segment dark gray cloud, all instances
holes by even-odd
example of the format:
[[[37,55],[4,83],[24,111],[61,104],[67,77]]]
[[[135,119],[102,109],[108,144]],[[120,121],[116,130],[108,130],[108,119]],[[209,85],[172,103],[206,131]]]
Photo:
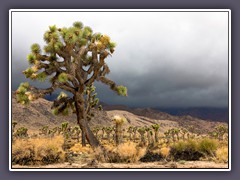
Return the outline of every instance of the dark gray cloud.
[[[118,13],[82,13],[25,13],[19,12],[13,14],[12,61],[12,78],[13,90],[25,78],[19,73],[27,67],[26,56],[29,52],[29,48],[32,43],[37,42],[43,45],[42,35],[49,25],[55,24],[59,26],[70,26],[75,20],[81,20],[84,24],[92,27],[94,31],[105,33],[109,35],[118,45],[113,56],[106,59],[111,71],[109,78],[128,87],[128,97],[119,97],[115,93],[110,91],[105,85],[97,84],[98,95],[102,101],[113,104],[124,104],[132,106],[171,107],[192,107],[203,106],[222,107],[228,105],[228,16],[226,12],[174,12],[128,13],[124,12]]]

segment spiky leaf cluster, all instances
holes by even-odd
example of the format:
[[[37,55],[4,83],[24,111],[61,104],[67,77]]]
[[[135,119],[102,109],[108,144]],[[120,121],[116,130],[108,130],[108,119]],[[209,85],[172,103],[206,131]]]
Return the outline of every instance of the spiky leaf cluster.
[[[67,82],[68,78],[68,75],[65,73],[61,73],[58,77],[58,81],[62,83]]]
[[[21,83],[16,92],[16,94],[17,102],[22,104],[25,105],[23,104],[27,104],[31,101],[37,98],[35,96],[31,91],[29,91],[30,86],[28,82],[24,82],[26,83]]]
[[[31,50],[33,54],[37,54],[41,52],[41,49],[39,44],[35,43],[36,44],[32,44],[31,49]]]
[[[117,124],[121,125],[127,122],[126,118],[124,117],[120,117],[122,116],[115,115],[112,119],[115,124]]]
[[[124,86],[118,86],[117,88],[117,92],[118,94],[123,96],[127,96],[127,88]]]
[[[139,127],[137,131],[139,132],[139,134],[144,135],[146,131],[146,128],[142,127],[140,127],[140,129]]]
[[[69,115],[71,109],[73,113],[74,109],[75,111],[74,103],[73,103],[71,98],[69,98],[67,94],[63,92],[60,92],[60,93],[57,98],[54,102],[52,106],[52,113],[55,115],[62,115],[64,116]]]
[[[159,124],[154,124],[151,126],[156,133],[159,129],[160,127],[160,125]]]

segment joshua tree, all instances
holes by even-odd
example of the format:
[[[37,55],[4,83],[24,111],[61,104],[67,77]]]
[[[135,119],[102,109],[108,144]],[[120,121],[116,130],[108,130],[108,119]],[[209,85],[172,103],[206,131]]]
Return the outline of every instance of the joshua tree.
[[[219,135],[218,134],[216,131],[211,131],[213,132],[209,132],[208,135],[212,138],[217,139]]]
[[[148,145],[150,145],[154,142],[152,140],[152,136],[151,133],[152,135],[151,128],[147,127],[145,129],[147,133],[148,143]]]
[[[78,126],[74,126],[76,127],[72,128],[71,135],[72,139],[76,139],[78,143],[79,141],[81,131],[79,127]]]
[[[19,127],[21,128],[18,128],[15,134],[14,133],[15,137],[21,138],[25,138],[28,137],[28,129],[24,127]]]
[[[104,139],[104,137],[106,130],[105,132],[106,128],[107,127],[102,127],[101,131],[102,129],[102,139]]]
[[[61,130],[64,134],[67,130],[68,126],[68,122],[63,122],[61,125]]]
[[[218,135],[218,139],[221,140],[223,140],[224,136],[228,131],[228,127],[223,125],[219,125],[215,127],[215,130]]]
[[[127,131],[129,134],[129,139],[131,142],[132,138],[133,128],[132,126],[129,126]]]
[[[106,131],[108,141],[110,142],[111,138],[110,140],[110,134],[112,133],[113,129],[112,127],[105,127],[105,133]]]
[[[136,139],[137,131],[138,127],[134,127],[132,128],[133,134],[133,140],[135,143]]]
[[[170,137],[170,130],[166,130],[168,131],[164,132],[165,137],[167,141],[165,142],[168,143],[170,142],[171,135]]]
[[[96,135],[94,136],[98,138],[98,134],[100,130],[100,128],[99,127],[95,127],[94,129],[93,127],[93,133]]]
[[[18,123],[14,121],[13,123],[12,121],[12,133],[16,132],[15,131],[15,128],[17,124]]]
[[[48,136],[46,135],[48,135],[49,127],[48,126],[44,126],[38,130],[40,131],[39,134],[40,135]]]
[[[182,139],[185,140],[187,138],[185,136],[188,131],[186,130],[188,129],[183,129],[182,127],[181,131],[182,135]]]
[[[86,88],[91,86],[95,81],[99,81],[109,86],[113,91],[117,92],[117,94],[125,96],[127,95],[127,91],[126,87],[117,85],[111,80],[106,77],[105,76],[111,71],[105,62],[107,57],[113,54],[115,47],[115,43],[113,43],[107,35],[102,35],[99,33],[94,33],[90,27],[85,26],[85,28],[81,22],[75,22],[72,27],[66,28],[58,28],[55,26],[50,26],[48,31],[44,34],[44,38],[46,45],[44,48],[44,53],[41,52],[41,47],[37,44],[33,44],[31,47],[31,54],[29,54],[27,58],[31,66],[23,72],[28,79],[43,81],[48,78],[50,80],[51,86],[45,89],[40,89],[29,85],[29,83],[21,83],[16,93],[18,102],[22,104],[27,104],[28,102],[52,93],[58,88],[70,93],[72,97],[62,97],[55,100],[56,104],[60,106],[54,106],[55,114],[68,114],[68,109],[72,109],[72,111],[76,111],[77,119],[77,123],[85,135],[84,135],[91,146],[96,147],[100,145],[99,142],[90,129],[87,120],[87,115],[86,98],[84,94]]]
[[[122,117],[116,115],[116,116],[113,117],[113,121],[115,124],[116,131],[115,134],[115,140],[117,145],[120,145],[118,144],[122,143],[123,139],[122,134],[123,133],[122,130],[122,125],[126,122],[126,118]]]
[[[181,129],[176,128],[175,127],[174,131],[177,137],[177,140],[181,139],[179,138],[180,130]]]
[[[139,128],[137,129],[139,130],[137,130],[141,137],[141,140],[140,145],[142,146],[146,145],[146,141],[145,137],[146,129],[143,127]]]
[[[172,137],[173,142],[175,142],[176,141],[175,136],[176,135],[179,133],[178,129],[174,128],[173,128],[169,130],[169,132]],[[177,135],[177,137],[178,137],[178,136]]]
[[[158,133],[160,126],[159,124],[153,124],[152,127],[155,133],[155,142],[158,143]]]

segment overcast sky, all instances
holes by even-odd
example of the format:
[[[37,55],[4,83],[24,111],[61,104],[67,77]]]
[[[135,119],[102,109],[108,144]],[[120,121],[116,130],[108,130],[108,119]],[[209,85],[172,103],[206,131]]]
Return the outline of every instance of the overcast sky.
[[[228,107],[228,12],[12,12],[12,87],[15,91],[20,82],[28,80],[20,73],[28,67],[26,57],[30,52],[30,46],[34,43],[39,43],[42,47],[44,46],[43,35],[50,25],[56,24],[59,27],[70,27],[74,21],[81,21],[84,25],[89,26],[96,32],[109,35],[117,44],[116,50],[112,57],[107,58],[106,61],[110,68],[111,72],[108,76],[117,83],[128,87],[128,97],[121,97],[112,92],[107,86],[96,83],[98,95],[101,101],[111,104],[121,104],[138,107]],[[39,87],[47,87],[48,85],[41,83],[32,83]]]

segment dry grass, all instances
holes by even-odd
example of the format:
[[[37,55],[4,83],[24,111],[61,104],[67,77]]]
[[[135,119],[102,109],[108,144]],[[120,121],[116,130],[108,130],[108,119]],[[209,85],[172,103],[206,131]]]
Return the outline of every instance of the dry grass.
[[[71,151],[75,153],[81,153],[79,154],[83,153],[88,154],[92,154],[93,152],[93,150],[89,145],[84,147],[79,143],[75,144],[72,148],[71,146],[70,150]]]
[[[135,162],[139,160],[140,158],[144,156],[146,152],[146,148],[138,147],[136,146],[138,145],[132,142],[127,142],[129,143],[124,143],[116,147],[116,150],[118,153],[122,158],[127,160],[131,162]]]
[[[103,157],[103,153],[101,149],[99,149],[95,150],[95,159],[106,162],[115,163],[131,163],[139,161],[139,159],[145,155],[146,153],[146,148],[138,147],[136,143],[132,142],[125,142],[127,143],[123,143],[117,146],[115,146],[108,144],[103,147],[106,149],[107,153],[105,157]]]
[[[169,156],[170,152],[170,148],[168,147],[162,147],[160,150],[160,154],[165,158],[167,158]]]
[[[38,164],[49,164],[59,162],[63,162],[65,159],[65,153],[62,148],[64,141],[62,136],[57,136],[53,138],[44,138],[24,139],[17,139],[12,145],[12,162],[16,164],[26,165],[29,164],[33,164],[31,165]]]
[[[217,161],[227,163],[228,161],[228,148],[226,145],[225,147],[221,147],[216,150],[216,159]]]

